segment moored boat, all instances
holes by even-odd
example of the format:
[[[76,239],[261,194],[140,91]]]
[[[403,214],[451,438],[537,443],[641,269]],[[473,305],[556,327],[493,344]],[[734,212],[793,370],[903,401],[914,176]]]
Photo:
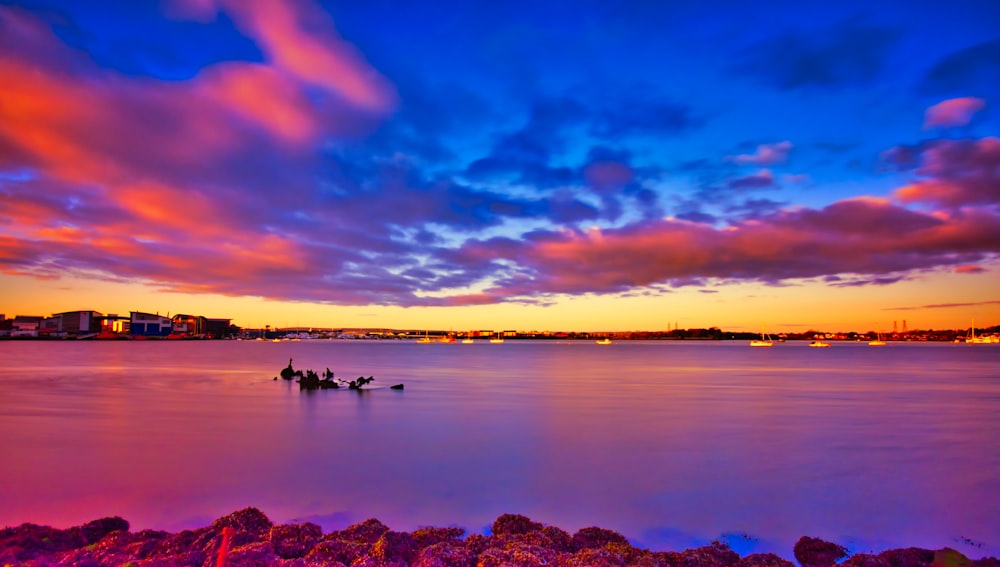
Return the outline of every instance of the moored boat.
[[[760,340],[754,339],[750,341],[749,346],[754,347],[773,347],[773,341],[770,336],[765,333],[763,326],[762,327],[761,336]]]

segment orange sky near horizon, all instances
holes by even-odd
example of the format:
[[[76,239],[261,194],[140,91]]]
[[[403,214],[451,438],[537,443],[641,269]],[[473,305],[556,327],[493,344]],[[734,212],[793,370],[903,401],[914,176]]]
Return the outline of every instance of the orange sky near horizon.
[[[557,296],[549,306],[509,303],[490,305],[441,307],[347,306],[165,291],[139,283],[117,283],[91,279],[46,279],[0,274],[0,312],[9,318],[18,315],[47,315],[68,310],[91,309],[106,313],[124,314],[134,310],[167,314],[186,313],[233,319],[233,323],[245,328],[282,327],[430,329],[448,330],[491,329],[590,331],[666,330],[676,324],[683,328],[717,327],[736,331],[756,331],[763,325],[771,332],[792,332],[808,330],[847,331],[891,330],[895,321],[912,329],[966,329],[975,319],[977,329],[1000,324],[1000,287],[995,268],[981,273],[934,273],[884,286],[833,287],[820,282],[781,286],[742,283],[705,287],[684,287],[653,295],[617,296],[611,295]]]

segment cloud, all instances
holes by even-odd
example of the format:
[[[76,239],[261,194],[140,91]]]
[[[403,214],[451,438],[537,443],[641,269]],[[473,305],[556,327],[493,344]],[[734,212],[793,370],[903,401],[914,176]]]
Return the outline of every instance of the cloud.
[[[817,30],[808,34],[796,31],[764,40],[752,46],[743,53],[734,66],[736,72],[757,77],[766,83],[782,90],[791,90],[810,87],[838,87],[869,83],[882,72],[885,60],[898,35],[893,29],[848,21],[825,29]]]
[[[561,166],[549,166],[554,156],[562,152],[566,145],[568,130],[583,123],[587,117],[587,109],[574,98],[564,97],[535,101],[525,124],[519,129],[500,136],[488,155],[471,162],[464,174],[473,179],[488,180],[505,179],[520,183],[551,187],[563,185],[579,181],[578,173]]]
[[[928,305],[884,308],[882,309],[886,311],[903,311],[927,309],[946,309],[964,307],[972,307],[986,305],[991,305],[1000,304],[1000,300],[990,300],[988,301],[961,303],[928,304]]]
[[[726,207],[724,211],[740,220],[748,220],[772,215],[783,207],[788,205],[788,203],[769,199],[756,198],[752,198]]]
[[[937,206],[953,207],[1000,204],[1000,138],[988,137],[974,140],[940,140],[919,149],[919,166],[915,172],[923,178],[894,191],[894,196],[905,203],[926,203]]]
[[[986,107],[985,101],[979,98],[971,97],[964,97],[946,100],[929,107],[925,113],[924,129],[939,127],[952,127],[969,125],[974,114]]]
[[[880,199],[844,200],[823,208],[786,210],[719,229],[708,225],[676,220],[659,220],[616,229],[555,232],[537,236],[533,241],[521,244],[509,241],[502,245],[495,241],[471,242],[463,247],[462,256],[484,262],[504,260],[522,266],[531,276],[532,285],[520,284],[511,294],[578,293],[616,293],[643,286],[708,278],[779,283],[789,280],[843,274],[853,275],[845,285],[885,285],[904,277],[906,272],[948,265],[964,265],[1000,254],[1000,216],[984,211],[946,217],[910,211]],[[495,288],[491,292],[499,295],[506,290]]]
[[[963,265],[955,267],[955,273],[971,274],[975,274],[984,273],[988,270],[982,266],[978,265]]]
[[[725,183],[729,189],[739,190],[769,188],[775,185],[774,177],[771,171],[767,169],[763,169],[755,173],[744,176],[731,179]]]
[[[935,93],[970,93],[984,96],[1000,94],[1000,38],[982,43],[956,51],[945,57],[929,69],[920,86],[921,91]]]
[[[1000,251],[1000,222],[996,205],[997,139],[932,141],[885,155],[898,170],[914,170],[918,181],[894,194],[898,200],[846,199],[815,210],[762,199],[731,200],[776,185],[770,169],[734,178],[731,163],[718,173],[716,208],[738,216],[727,226],[696,202],[679,200],[675,219],[664,220],[658,178],[663,174],[601,136],[645,136],[697,127],[688,107],[637,95],[638,106],[620,109],[572,95],[535,100],[521,125],[502,131],[477,161],[457,157],[453,170],[426,162],[448,148],[418,145],[417,134],[425,125],[432,135],[460,132],[463,122],[435,124],[434,115],[448,112],[425,100],[397,114],[396,90],[335,32],[332,22],[304,1],[245,3],[223,0],[192,5],[198,18],[209,19],[221,8],[261,49],[263,61],[217,61],[187,79],[171,81],[121,74],[64,45],[48,26],[19,8],[0,7],[0,172],[0,271],[43,278],[69,275],[144,283],[166,290],[342,304],[465,305],[515,301],[543,304],[562,293],[660,293],[669,287],[731,281],[783,284],[798,278],[838,278],[840,282],[882,285],[918,270],[989,265]],[[745,163],[786,159],[785,142],[760,147]],[[465,98],[469,115],[488,122],[474,95]],[[411,135],[403,144],[393,143],[401,131]],[[490,183],[491,174],[511,183]]]
[[[783,163],[787,160],[787,157],[793,146],[789,141],[783,141],[773,144],[763,144],[758,146],[756,152],[752,154],[742,154],[734,156],[727,156],[726,160],[739,164],[768,165],[773,165]]]
[[[223,9],[231,14],[239,26],[256,39],[273,66],[299,81],[334,93],[353,106],[377,113],[384,113],[396,107],[397,99],[392,85],[368,66],[360,52],[350,44],[340,39],[328,14],[306,0],[257,0],[250,2],[235,0],[185,0],[182,13],[200,15],[202,20],[215,9]]]
[[[648,136],[678,133],[700,127],[705,123],[705,119],[695,115],[691,107],[685,104],[661,100],[653,97],[638,96],[634,93],[615,104],[596,109],[590,131],[593,135],[608,140],[615,140],[629,136]]]
[[[343,98],[342,90],[353,90],[365,82],[373,92],[381,83],[373,70],[357,68],[356,60],[320,85],[299,82],[280,67],[248,62],[225,62],[211,66],[189,81],[161,81],[145,78],[130,78],[96,67],[82,55],[63,46],[41,22],[16,8],[0,8],[0,72],[6,78],[0,113],[0,167],[26,167],[63,179],[109,184],[109,190],[129,179],[155,177],[174,183],[215,181],[229,175],[225,170],[233,156],[257,153],[264,156],[297,153],[327,136],[348,138],[370,129],[381,115],[369,112],[391,98],[388,93],[365,102],[349,97],[363,106],[357,107]],[[295,37],[282,38],[284,44],[293,45]],[[343,81],[344,89],[336,88],[335,81]],[[336,59],[333,52],[322,60]]]

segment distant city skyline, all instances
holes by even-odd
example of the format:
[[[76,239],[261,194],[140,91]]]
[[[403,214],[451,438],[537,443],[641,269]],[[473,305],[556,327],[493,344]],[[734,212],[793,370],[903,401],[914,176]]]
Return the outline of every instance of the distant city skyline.
[[[410,6],[392,2],[333,3],[310,0],[173,0],[151,3],[83,3],[66,0],[20,0],[0,8],[0,314],[37,315],[76,310],[168,312],[232,318],[239,326],[469,329],[498,328],[625,331],[716,327],[738,331],[869,330],[907,319],[911,328],[962,328],[1000,324],[1000,4],[989,0],[805,3],[602,3],[435,1]]]

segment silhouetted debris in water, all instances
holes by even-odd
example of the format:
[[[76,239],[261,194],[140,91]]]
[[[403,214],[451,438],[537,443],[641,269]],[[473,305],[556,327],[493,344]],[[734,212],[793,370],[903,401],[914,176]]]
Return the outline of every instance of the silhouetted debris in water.
[[[370,376],[366,378],[360,375],[357,380],[353,380],[349,382],[349,389],[356,390],[361,389],[365,385],[375,380]]]
[[[804,536],[796,542],[793,549],[795,557],[802,567],[831,567],[840,559],[847,556],[848,552],[846,548],[840,545],[822,540],[818,538]]]
[[[288,366],[281,370],[280,375],[283,379],[287,380],[291,380],[297,376],[301,378],[303,376],[301,370],[297,371],[293,369],[292,363],[292,359],[290,357],[289,361]]]
[[[328,366],[321,377],[313,369],[307,369],[303,375],[303,370],[294,370],[291,357],[288,366],[282,369],[280,374],[283,379],[288,380],[298,377],[299,389],[310,391],[320,389],[339,389],[342,385],[351,390],[360,391],[366,385],[376,380],[373,376],[359,376],[356,380],[348,381],[335,378],[334,373]],[[393,389],[403,389],[402,383],[389,387]]]
[[[314,566],[391,567],[492,567],[509,566],[596,567],[793,567],[792,563],[772,553],[757,553],[742,557],[719,541],[707,546],[681,551],[651,551],[633,546],[618,532],[594,527],[582,529],[572,536],[556,527],[542,525],[521,515],[504,514],[493,523],[493,535],[472,534],[462,540],[462,528],[422,528],[411,533],[392,531],[375,518],[323,536],[320,526],[310,523],[275,525],[256,508],[247,508],[221,518],[206,527],[175,533],[147,530],[132,534],[122,518],[106,518],[64,530],[30,524],[0,530],[0,565],[119,567],[131,564],[144,567],[211,566],[223,563],[228,567],[256,565],[310,567]],[[857,554],[838,565],[853,567],[999,567],[1000,561],[993,557],[972,561],[954,549],[931,550],[908,548],[884,551],[877,555]],[[813,552],[812,561],[826,561],[837,552],[836,545],[817,540],[795,545],[799,553]]]

